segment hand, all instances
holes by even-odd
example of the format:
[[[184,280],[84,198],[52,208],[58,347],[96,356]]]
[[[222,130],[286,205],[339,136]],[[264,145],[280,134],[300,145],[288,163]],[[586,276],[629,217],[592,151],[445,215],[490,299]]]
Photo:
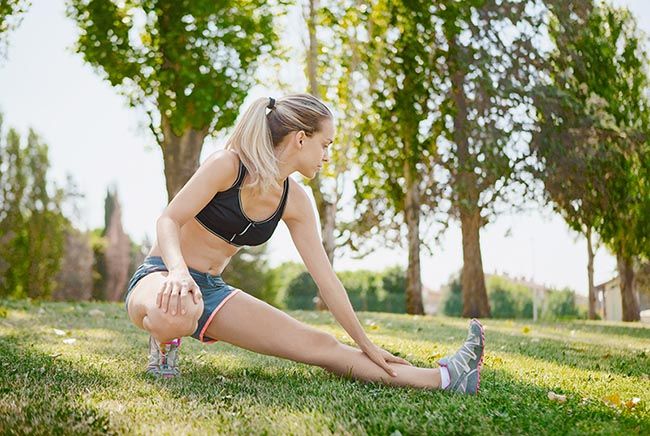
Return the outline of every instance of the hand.
[[[188,302],[188,293],[192,294],[194,304],[198,304],[202,297],[200,289],[187,270],[183,271],[170,271],[157,294],[156,305],[165,312],[171,311],[171,315],[175,315],[178,313],[185,315]]]
[[[405,360],[399,357],[393,355],[387,351],[379,347],[372,343],[368,345],[360,347],[364,353],[375,363],[387,372],[387,373],[393,377],[397,375],[393,370],[387,363],[390,362],[402,364],[412,366],[412,364]]]

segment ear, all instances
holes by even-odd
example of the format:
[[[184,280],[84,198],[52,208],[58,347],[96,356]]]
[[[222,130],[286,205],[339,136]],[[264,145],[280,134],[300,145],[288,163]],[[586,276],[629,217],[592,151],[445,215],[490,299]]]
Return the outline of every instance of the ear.
[[[304,131],[302,130],[301,130],[296,133],[296,138],[297,146],[299,150],[302,150],[303,144],[303,140],[305,139],[306,135]]]

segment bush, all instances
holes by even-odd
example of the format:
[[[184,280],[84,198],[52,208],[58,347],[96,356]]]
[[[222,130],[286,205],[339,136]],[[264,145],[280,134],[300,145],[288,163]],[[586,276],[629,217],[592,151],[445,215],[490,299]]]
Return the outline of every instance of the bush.
[[[354,309],[360,311],[374,311],[404,313],[406,308],[405,299],[405,274],[402,268],[393,267],[380,272],[366,270],[344,271],[337,274],[348,294],[351,303]],[[315,306],[314,299],[319,292],[309,273],[301,266],[302,271],[289,281],[284,292],[284,305],[289,309],[313,310]],[[278,270],[285,274],[281,265]]]
[[[558,319],[577,318],[579,317],[579,313],[575,303],[575,295],[573,291],[567,288],[559,291],[553,291],[549,292],[545,301],[542,316],[546,319]]]
[[[463,308],[462,295],[462,288],[459,276],[455,276],[448,285],[449,290],[446,294],[445,300],[443,306],[443,313],[448,316],[461,317]]]

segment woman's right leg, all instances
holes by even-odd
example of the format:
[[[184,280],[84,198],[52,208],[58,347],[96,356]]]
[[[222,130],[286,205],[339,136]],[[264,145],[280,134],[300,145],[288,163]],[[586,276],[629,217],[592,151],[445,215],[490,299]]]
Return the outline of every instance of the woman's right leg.
[[[440,368],[422,368],[403,364],[389,363],[392,369],[397,373],[397,377],[391,377],[363,353],[360,349],[343,344],[330,334],[298,321],[282,311],[244,292],[240,292],[226,303],[213,318],[206,331],[207,336],[256,352],[318,366],[342,376],[349,376],[366,381],[382,381],[386,384],[424,388],[438,388],[440,384]]]
[[[167,342],[173,339],[191,335],[196,329],[204,307],[202,298],[196,305],[190,296],[185,315],[178,313],[172,316],[171,311],[165,312],[156,306],[156,295],[168,274],[166,271],[151,272],[139,280],[130,293],[128,300],[128,314],[133,323],[140,328],[146,330],[159,342]]]

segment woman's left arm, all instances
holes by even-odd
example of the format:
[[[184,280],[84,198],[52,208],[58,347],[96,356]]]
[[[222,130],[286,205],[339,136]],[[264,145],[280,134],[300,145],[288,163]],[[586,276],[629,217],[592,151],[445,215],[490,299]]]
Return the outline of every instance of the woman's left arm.
[[[334,272],[325,252],[318,234],[316,217],[308,197],[303,188],[294,182],[292,205],[284,219],[290,232],[293,241],[310,274],[314,280],[323,299],[337,321],[366,354],[376,363],[383,368],[390,374],[394,373],[386,362],[393,362],[411,365],[407,361],[395,356],[373,344],[364,331],[355,313],[348,296],[342,284]]]

